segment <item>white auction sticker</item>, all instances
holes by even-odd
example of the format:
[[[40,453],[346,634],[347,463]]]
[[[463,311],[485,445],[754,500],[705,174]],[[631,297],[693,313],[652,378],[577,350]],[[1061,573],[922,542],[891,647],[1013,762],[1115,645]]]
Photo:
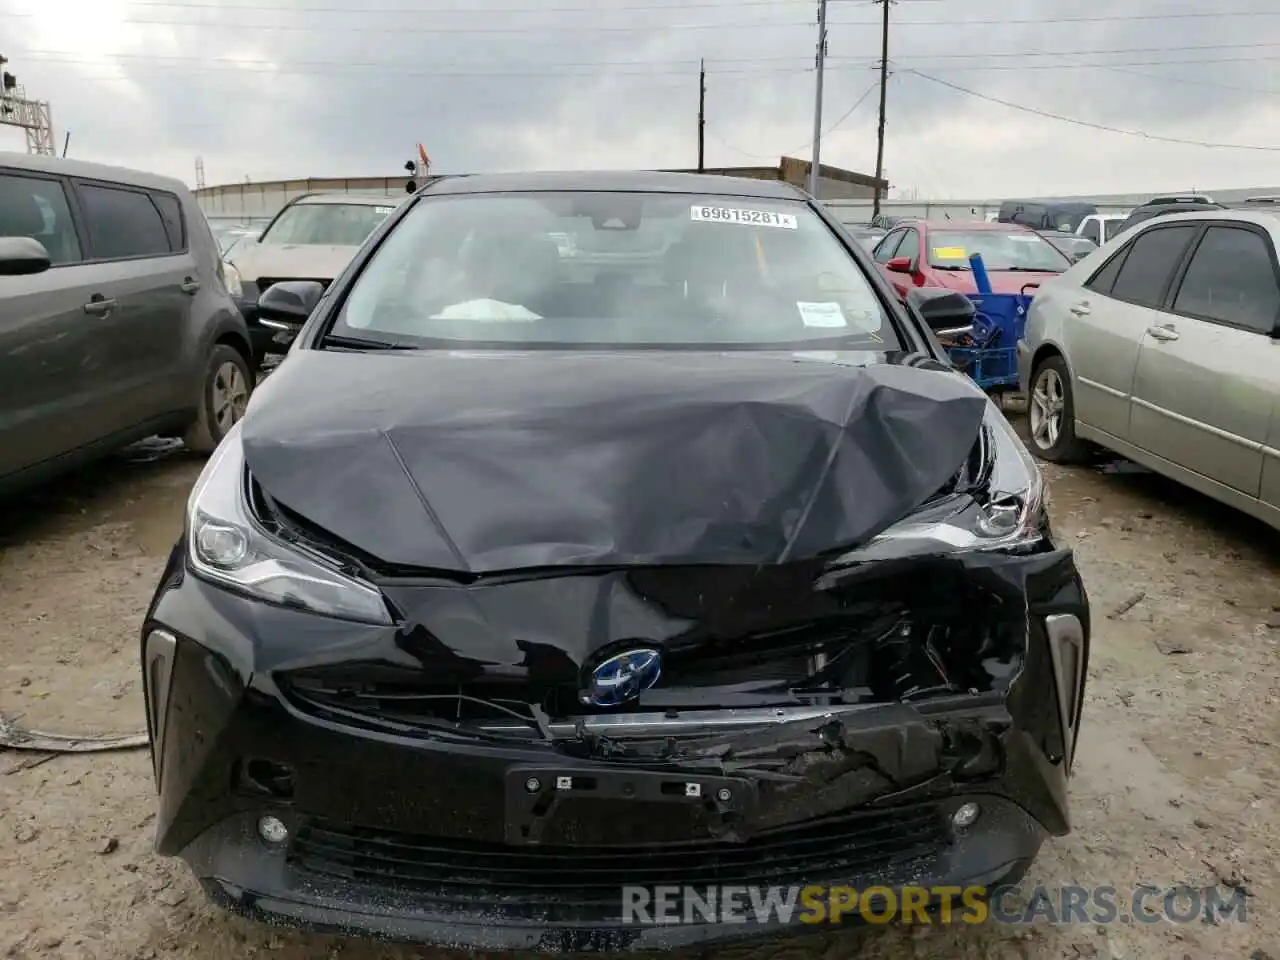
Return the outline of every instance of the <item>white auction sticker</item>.
[[[775,227],[794,230],[799,226],[795,215],[758,210],[709,206],[692,206],[691,211],[691,220],[695,222],[719,222],[746,225]]]
[[[831,302],[796,302],[804,325],[808,327],[833,328],[843,328],[849,326],[839,303]]]

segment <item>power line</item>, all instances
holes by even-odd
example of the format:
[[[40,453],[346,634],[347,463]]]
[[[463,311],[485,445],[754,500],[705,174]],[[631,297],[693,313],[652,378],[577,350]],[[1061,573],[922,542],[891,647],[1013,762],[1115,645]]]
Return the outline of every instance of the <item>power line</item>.
[[[515,34],[546,32],[604,32],[640,33],[653,30],[764,29],[812,27],[813,21],[785,21],[758,18],[707,23],[671,24],[656,23],[638,27],[631,24],[554,24],[507,26],[465,26],[434,24],[415,27],[403,24],[389,26],[341,25],[340,29],[350,33]],[[247,30],[278,32],[323,32],[335,29],[335,24],[269,23],[221,20],[217,22],[139,17],[121,17],[118,22],[137,25],[192,28]],[[948,27],[1105,22],[1120,20],[1161,19],[1153,17],[1109,17],[1012,20],[980,19],[894,22],[896,26],[929,26]],[[502,14],[544,12],[549,10],[495,10],[457,11],[469,14],[486,13]],[[830,21],[828,26],[877,26],[879,22],[860,20],[856,21]],[[611,8],[620,10],[681,11],[686,7],[665,6],[659,7]],[[41,17],[40,13],[9,11],[0,11],[0,16],[23,18]],[[366,15],[377,10],[332,10],[322,12]],[[593,8],[560,7],[559,12],[602,12]],[[687,6],[695,8],[731,8],[728,4],[699,4],[695,2]],[[1221,18],[1232,14],[1189,14],[1176,16]],[[1251,16],[1280,16],[1278,11],[1252,11]],[[262,8],[281,13],[295,12],[285,8]],[[426,12],[383,10],[384,13]]]
[[[1063,115],[1016,103],[972,90],[909,68],[906,72],[926,80],[979,99],[998,104],[1018,111],[1100,131],[1126,135],[1157,142],[1211,148],[1280,153],[1280,146],[1252,145],[1203,141],[1153,134],[1143,131],[1126,129]]]
[[[643,33],[656,31],[770,29],[809,27],[807,22],[763,19],[701,23],[656,23],[647,25],[551,24],[515,26],[459,26],[436,25],[413,27],[401,25],[381,27],[346,25],[269,24],[224,21],[210,22],[123,17],[116,21],[124,24],[186,28],[246,30],[273,32],[325,32],[337,29],[353,33],[493,34],[564,33]],[[41,14],[0,11],[0,16],[35,18]]]
[[[1204,19],[1220,20],[1225,18],[1246,17],[1271,17],[1280,16],[1280,10],[1249,10],[1243,11],[1166,13],[1160,14],[1108,15],[1094,16],[1042,17],[1021,19],[1005,18],[978,18],[923,20],[894,20],[894,27],[922,27],[988,26],[1131,22]],[[857,21],[835,21],[832,25],[876,25],[876,21],[861,20]]]
[[[1280,59],[1274,55],[1257,57],[1240,56],[1209,58],[1183,58],[1177,59],[1099,62],[1090,62],[1007,64],[946,65],[939,68],[942,72],[1007,71],[1093,69],[1140,66],[1180,66],[1184,65],[1258,63]],[[904,62],[893,59],[891,63],[901,66]],[[905,62],[908,66],[918,60],[910,59]],[[1150,75],[1156,79],[1167,79],[1158,75]]]
[[[1202,80],[1170,76],[1164,76],[1124,68],[1111,65],[1091,65],[1110,72],[1156,80],[1162,82],[1173,82],[1188,85],[1208,87],[1243,92],[1280,96],[1280,89],[1251,87],[1219,83],[1214,81]]]
[[[346,81],[366,79],[380,80],[386,77],[414,77],[444,80],[455,78],[517,79],[525,83],[535,80],[601,79],[687,77],[693,70],[655,63],[661,69],[623,70],[611,69],[619,65],[605,61],[575,65],[597,71],[567,72],[533,64],[522,64],[523,70],[444,70],[407,68],[381,63],[344,64],[371,69],[346,70],[323,64],[281,67],[270,61],[232,61],[220,67],[192,66],[187,63],[139,63],[126,65],[129,71],[165,71],[172,77],[174,71],[181,71],[181,78],[209,75],[232,78],[246,76],[302,77],[307,76],[341,76]],[[946,73],[967,72],[1098,69],[1137,66],[1177,66],[1250,62],[1259,63],[1280,60],[1277,56],[1248,58],[1239,57],[1156,61],[1147,60],[1088,63],[1001,65],[942,65],[928,68]],[[812,67],[756,67],[708,69],[708,76],[735,76],[735,83],[772,82],[779,76],[801,76],[812,72]],[[126,66],[80,57],[31,57],[37,62],[56,65],[78,65],[108,67],[125,70]],[[77,81],[107,82],[132,80],[132,74],[86,74],[77,74]],[[902,61],[890,59],[891,66],[907,70],[915,60]],[[865,69],[878,66],[876,61],[863,61],[855,69]],[[827,67],[848,73],[856,67],[849,65]],[[1168,79],[1152,75],[1151,79]]]
[[[469,9],[446,6],[385,7],[311,6],[253,3],[223,3],[207,0],[124,0],[129,6],[263,12],[297,14],[314,13],[356,15],[380,14],[396,15],[429,14],[433,15],[462,14],[482,15],[501,14],[587,12],[596,13],[650,11],[654,12],[681,11],[692,8],[709,9],[739,9],[743,7],[795,6],[794,0],[693,0],[672,4],[628,3],[602,8],[597,4],[496,7],[479,6]],[[1210,19],[1280,16],[1280,10],[1253,10],[1180,12],[1025,18],[979,18],[894,21],[896,26],[947,27],[961,25],[1024,25]],[[831,25],[878,25],[878,20],[832,21]]]
[[[812,146],[813,139],[780,153],[760,154],[750,153],[739,148],[714,134],[709,134],[712,138],[733,152],[745,158],[759,160],[768,159],[774,156],[788,156],[796,154]],[[866,100],[871,93],[876,90],[879,84],[878,80],[870,85],[839,118],[821,133],[824,138],[830,135],[840,128]]]
[[[270,67],[287,66],[311,66],[336,69],[354,66],[384,69],[397,67],[396,61],[357,61],[349,59],[287,60],[130,53],[104,53],[98,58],[88,58],[77,52],[16,47],[26,59],[51,62],[103,64],[103,58],[123,60],[154,61],[180,65],[186,63],[225,63],[237,68],[255,65]],[[1064,51],[1030,51],[924,55],[906,58],[906,63],[941,60],[982,60],[1034,57],[1092,57],[1112,54],[1278,48],[1280,41],[1244,43]],[[555,66],[610,67],[696,65],[697,59],[658,61],[634,60],[624,61],[559,61],[545,64],[527,63],[520,66],[542,73]],[[715,57],[709,70],[717,63],[754,64],[772,62],[797,62],[801,56]],[[879,65],[880,58],[828,57],[829,62],[862,66]],[[1138,65],[1194,63],[1198,61],[1181,58],[1177,60],[1143,61]],[[1055,66],[1097,67],[1110,65],[1104,62],[1079,62]],[[1015,64],[1009,69],[1038,69],[1038,64]],[[1234,62],[1246,58],[1233,57],[1199,62]],[[446,66],[475,66],[460,63]],[[491,75],[508,75],[500,72]]]

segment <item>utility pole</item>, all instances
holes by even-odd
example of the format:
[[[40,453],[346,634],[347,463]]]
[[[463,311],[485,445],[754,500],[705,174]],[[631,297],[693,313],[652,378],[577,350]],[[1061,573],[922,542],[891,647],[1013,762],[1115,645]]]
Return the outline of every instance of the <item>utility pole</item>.
[[[887,89],[890,11],[890,0],[876,0],[883,5],[882,16],[882,43],[880,67],[880,90],[876,165],[875,176],[878,181],[883,178],[883,166],[886,114],[886,93]],[[881,209],[881,192],[878,183],[874,190],[873,218],[879,217]]]
[[[702,173],[705,169],[705,110],[706,82],[705,59],[700,61],[700,84],[698,118],[698,172]]]
[[[818,194],[818,190],[821,148],[821,127],[822,121],[824,66],[827,44],[826,18],[827,0],[818,0],[818,35],[815,58],[816,74],[814,133],[812,157],[809,180],[809,193],[816,198]]]

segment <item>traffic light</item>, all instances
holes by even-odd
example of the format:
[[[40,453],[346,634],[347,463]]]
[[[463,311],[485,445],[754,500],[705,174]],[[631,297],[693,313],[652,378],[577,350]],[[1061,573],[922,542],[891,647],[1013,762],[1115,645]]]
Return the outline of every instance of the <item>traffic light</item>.
[[[410,160],[405,163],[404,168],[410,175],[411,178],[416,178],[417,174],[417,165],[415,161]],[[406,184],[406,193],[411,194],[415,193],[417,188],[415,179],[410,179]]]
[[[17,78],[12,74],[7,71],[4,71],[2,76],[3,88],[6,92],[14,89],[17,85]]]

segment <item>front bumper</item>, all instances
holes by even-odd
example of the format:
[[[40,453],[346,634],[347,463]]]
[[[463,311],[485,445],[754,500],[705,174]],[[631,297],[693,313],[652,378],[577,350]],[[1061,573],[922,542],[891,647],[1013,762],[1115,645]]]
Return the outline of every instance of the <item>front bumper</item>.
[[[885,743],[904,767],[919,766],[921,729],[956,738],[978,729],[998,733],[999,761],[963,783],[954,774],[915,777],[909,785],[867,799],[867,767],[818,778],[789,795],[794,809],[765,803],[772,786],[753,774],[727,779],[672,763],[622,764],[598,757],[572,756],[541,742],[511,743],[399,733],[314,713],[276,681],[291,670],[378,651],[390,660],[411,646],[405,631],[344,623],[250,601],[210,586],[189,574],[175,549],[143,630],[143,665],[159,798],[157,850],[184,858],[213,899],[254,917],[308,927],[477,949],[569,950],[662,948],[814,929],[803,922],[642,924],[622,923],[623,885],[984,886],[1017,880],[1047,836],[1068,832],[1066,793],[1088,650],[1088,603],[1068,553],[1014,560],[1038,570],[1028,581],[1029,649],[1020,674],[1007,692],[917,708],[885,703],[845,715],[841,737],[885,761]],[[564,831],[533,845],[512,835],[512,788],[534,770],[549,783],[559,776],[621,784],[619,777],[663,777],[704,783],[710,796],[725,782],[757,798],[738,812],[760,830],[713,829],[678,802],[632,810],[621,801],[578,821],[566,801]],[[978,802],[983,812],[974,826],[957,831],[949,817],[965,801]],[[268,814],[283,822],[290,836],[281,843],[263,841],[258,824]],[[751,732],[756,742],[793,723]],[[1076,651],[1064,659],[1062,638]]]

